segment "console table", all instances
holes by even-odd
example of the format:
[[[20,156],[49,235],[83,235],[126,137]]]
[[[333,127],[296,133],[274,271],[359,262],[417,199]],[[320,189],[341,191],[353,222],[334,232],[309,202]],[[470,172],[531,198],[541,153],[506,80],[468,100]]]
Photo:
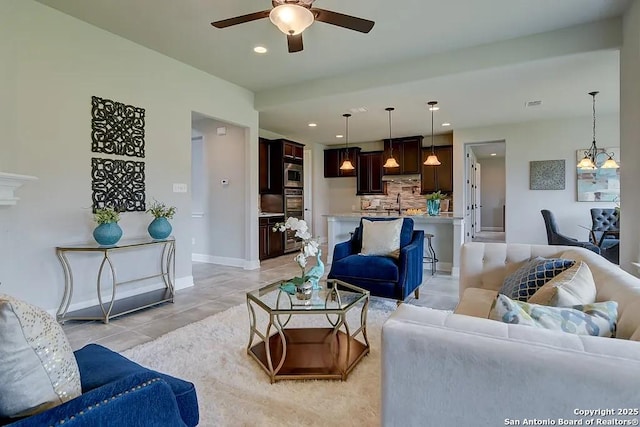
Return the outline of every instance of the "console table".
[[[63,297],[56,315],[58,322],[62,323],[66,320],[101,320],[106,324],[112,318],[166,302],[173,302],[174,298],[175,264],[175,240],[172,236],[163,240],[153,240],[149,238],[145,238],[122,240],[115,245],[107,246],[101,246],[96,243],[64,246],[56,247],[56,252],[63,268],[65,279],[65,285]],[[74,287],[73,273],[67,254],[73,252],[85,252],[102,253],[103,257],[97,275],[96,288],[99,305],[68,312],[73,295]],[[158,273],[121,282],[117,281],[115,266],[110,254],[122,251],[134,252],[140,249],[157,245],[162,246]],[[162,278],[165,288],[117,300],[116,295],[118,286],[154,278]],[[106,266],[110,271],[112,288],[110,301],[103,301],[102,294],[102,274]]]

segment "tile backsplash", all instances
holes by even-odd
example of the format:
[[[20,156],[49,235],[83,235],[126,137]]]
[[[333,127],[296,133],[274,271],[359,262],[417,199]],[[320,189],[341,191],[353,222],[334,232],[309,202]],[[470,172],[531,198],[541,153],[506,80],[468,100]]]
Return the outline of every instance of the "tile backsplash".
[[[361,209],[372,209],[379,205],[381,209],[398,209],[397,199],[399,193],[400,194],[401,206],[402,210],[409,209],[426,209],[426,195],[421,195],[421,184],[419,180],[405,179],[398,179],[386,182],[387,190],[387,195],[373,195],[361,196],[360,201],[360,205]],[[449,210],[452,210],[450,203]]]

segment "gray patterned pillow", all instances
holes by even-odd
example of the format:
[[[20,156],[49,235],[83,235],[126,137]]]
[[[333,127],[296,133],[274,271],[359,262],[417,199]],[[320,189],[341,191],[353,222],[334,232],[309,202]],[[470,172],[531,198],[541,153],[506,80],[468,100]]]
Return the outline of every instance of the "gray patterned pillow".
[[[525,302],[540,288],[547,282],[556,276],[574,265],[575,261],[567,259],[557,258],[548,259],[540,257],[536,257],[505,278],[499,293],[507,296],[512,299]]]
[[[497,299],[490,315],[491,319],[513,324],[519,324],[560,331],[581,335],[587,335],[607,337],[615,336],[617,317],[617,302],[611,301],[567,307],[560,307],[546,306],[511,300],[507,296],[500,294]]]
[[[0,295],[0,385],[0,417],[10,418],[33,415],[77,397],[81,394],[81,387],[78,366],[70,345],[61,327],[52,316],[43,310],[7,295]]]

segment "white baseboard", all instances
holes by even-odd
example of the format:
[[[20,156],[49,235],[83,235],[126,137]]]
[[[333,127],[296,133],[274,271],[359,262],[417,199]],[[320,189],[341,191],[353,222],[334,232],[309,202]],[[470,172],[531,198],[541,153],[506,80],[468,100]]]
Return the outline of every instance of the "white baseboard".
[[[243,268],[243,269],[248,270],[258,269],[260,267],[260,263],[258,260],[252,261],[248,261],[243,259],[237,258],[215,256],[203,254],[197,254],[193,253],[192,256],[192,262],[200,262],[221,265]]]
[[[437,262],[437,271],[448,272],[452,272],[452,263],[442,262]],[[431,264],[428,262],[424,262],[423,265],[423,270],[429,274],[431,273]]]
[[[165,286],[164,282],[161,282],[125,290],[118,290],[116,297],[117,300],[164,288]],[[70,304],[67,312],[70,312],[98,305],[99,301],[97,297],[90,299]],[[174,288],[175,291],[194,286],[193,276],[186,276],[175,279]],[[46,311],[55,317],[57,313],[57,309],[51,309]],[[110,294],[109,296],[105,298],[110,298]]]
[[[481,231],[493,231],[502,232],[503,230],[503,228],[501,227],[483,227],[485,226],[481,227]]]

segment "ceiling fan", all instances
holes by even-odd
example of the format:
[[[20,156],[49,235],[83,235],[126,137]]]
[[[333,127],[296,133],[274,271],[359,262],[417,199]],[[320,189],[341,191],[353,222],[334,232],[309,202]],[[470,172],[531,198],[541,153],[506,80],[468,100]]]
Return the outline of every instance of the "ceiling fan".
[[[281,31],[287,35],[288,49],[290,53],[298,52],[303,50],[302,32],[315,21],[322,22],[368,34],[376,22],[323,9],[311,7],[315,0],[272,0],[273,9],[262,11],[217,21],[210,23],[217,28],[224,28],[268,17]]]

